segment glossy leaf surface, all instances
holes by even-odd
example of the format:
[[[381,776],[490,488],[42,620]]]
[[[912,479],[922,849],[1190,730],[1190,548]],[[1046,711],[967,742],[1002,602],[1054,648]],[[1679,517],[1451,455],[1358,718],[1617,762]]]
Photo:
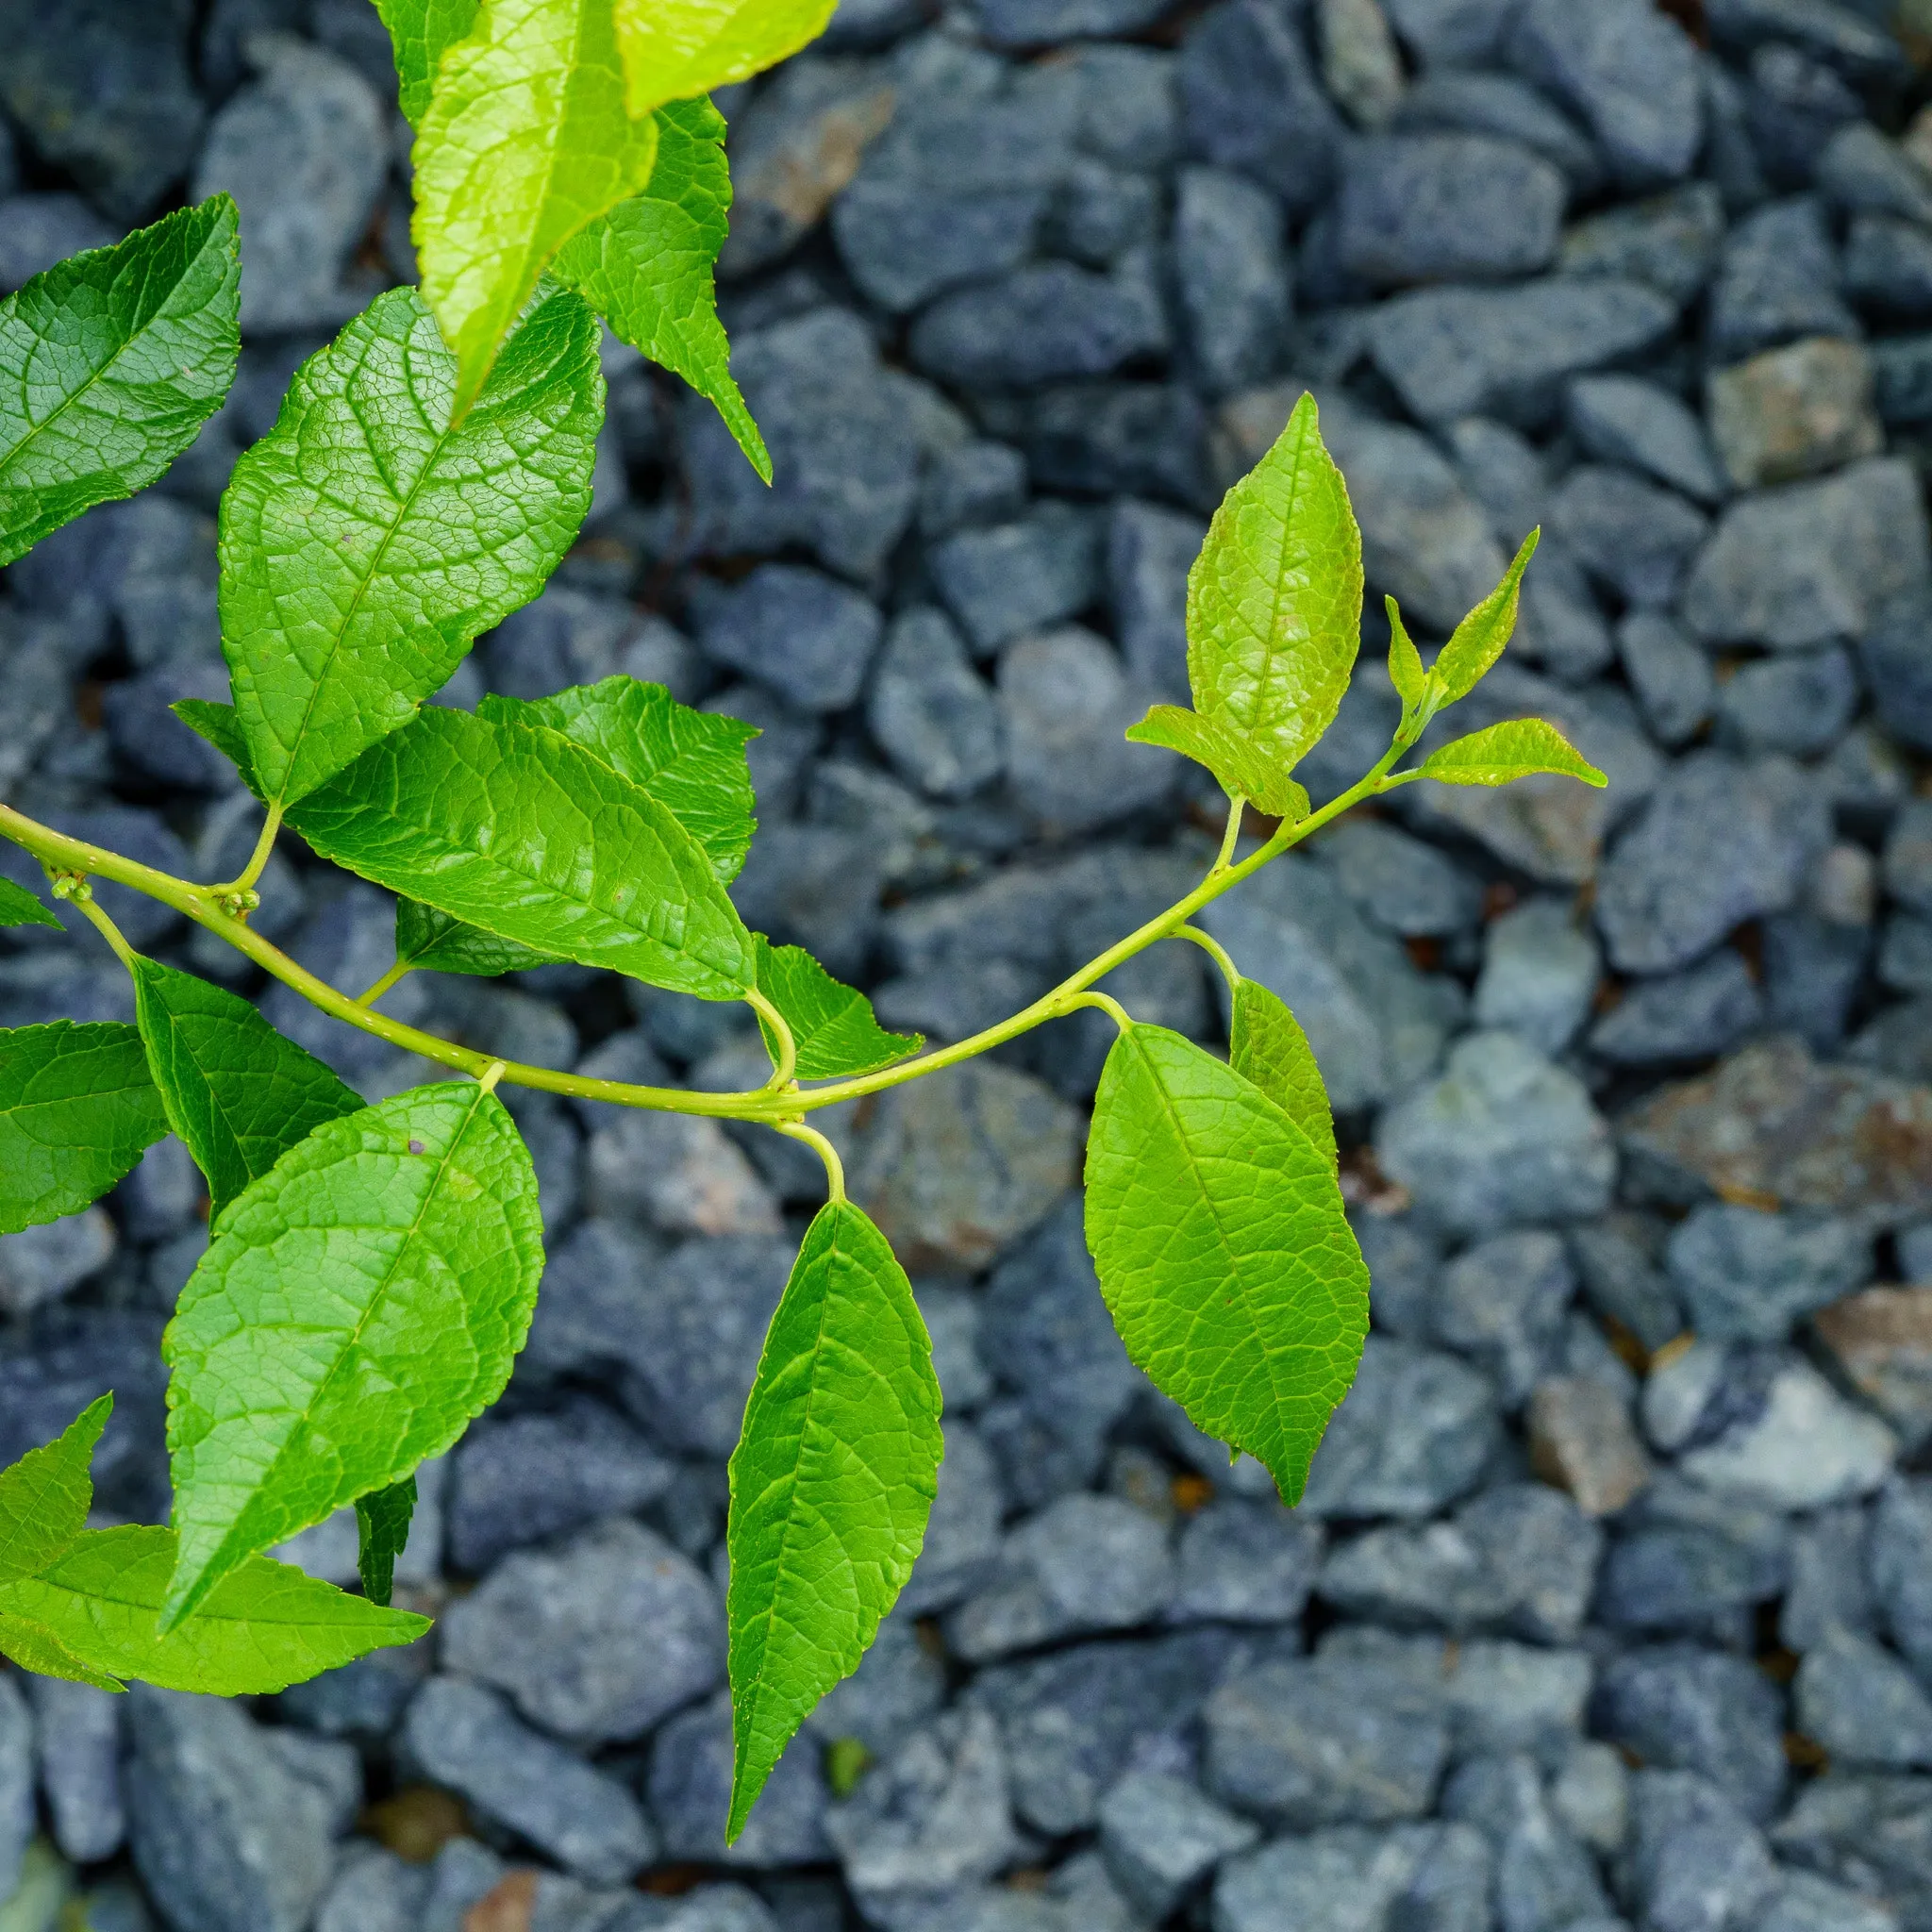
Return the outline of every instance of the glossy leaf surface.
[[[128,1174],[146,1148],[169,1130],[137,1028],[120,1024],[58,1022],[0,1032],[0,1234],[54,1221],[86,1207]]]
[[[1206,1431],[1266,1465],[1285,1502],[1298,1501],[1328,1417],[1351,1385],[1368,1325],[1367,1274],[1347,1223],[1332,1160],[1262,1090],[1183,1037],[1154,1025],[1134,1025],[1112,1047],[1100,1081],[1087,1158],[1086,1227],[1105,1297],[1132,1359]]]
[[[0,877],[0,926],[42,925],[60,929],[60,922],[37,895],[10,880]]]
[[[1499,586],[1458,625],[1437,658],[1432,673],[1444,693],[1444,703],[1452,703],[1468,693],[1495,662],[1512,636],[1519,612],[1522,579],[1540,540],[1540,530],[1534,529],[1526,536]]]
[[[1504,722],[1447,743],[1430,755],[1420,769],[1426,777],[1456,785],[1498,787],[1527,776],[1548,774],[1571,776],[1598,789],[1607,785],[1607,775],[1581,757],[1555,727],[1541,719]]]
[[[503,1105],[474,1082],[425,1086],[319,1127],[233,1206],[185,1289],[162,1343],[171,1369],[169,1434],[181,1563],[166,1596],[170,1623],[196,1607],[225,1574],[358,1497],[401,1480],[457,1439],[470,1419],[499,1395],[527,1329],[543,1257],[531,1161]]]
[[[357,1499],[355,1506],[358,1533],[358,1568],[366,1599],[386,1607],[391,1601],[395,1565],[406,1545],[419,1493],[414,1474]]]
[[[617,31],[627,78],[630,112],[641,115],[668,102],[682,101],[762,72],[823,33],[837,0],[615,0]]]
[[[232,381],[240,348],[238,218],[234,202],[222,195],[165,217],[111,247],[85,252],[49,268],[0,303],[0,563],[10,563],[45,536],[95,504],[127,496],[155,480],[192,441],[221,404]]]
[[[320,854],[396,892],[528,946],[709,999],[737,998],[756,981],[753,944],[701,847],[658,801],[588,751],[552,730],[517,721],[431,708],[297,807],[288,821]]]
[[[1229,1064],[1275,1103],[1334,1167],[1339,1158],[1327,1091],[1310,1044],[1291,1009],[1272,991],[1255,981],[1243,979],[1232,997]]]
[[[459,921],[436,909],[407,899],[397,900],[395,940],[398,963],[415,969],[477,976],[492,976],[553,962],[555,957]]]
[[[257,789],[272,799],[295,802],[410,717],[452,675],[476,635],[536,595],[573,541],[587,508],[602,401],[595,321],[576,296],[560,290],[536,306],[497,363],[491,381],[458,428],[448,426],[457,369],[420,297],[403,288],[381,297],[299,370],[273,431],[241,458],[224,499],[221,545],[223,640]]]
[[[562,246],[553,266],[557,277],[578,291],[622,340],[677,375],[711,402],[762,479],[772,481],[771,458],[730,370],[728,342],[716,310],[714,264],[726,237],[732,186],[724,149],[724,120],[707,100],[685,100],[658,109],[658,148],[649,184]]]
[[[483,0],[467,35],[442,51],[413,151],[415,210],[412,231],[422,269],[422,292],[458,362],[451,420],[460,421],[478,395],[503,344],[561,244],[621,201],[646,187],[658,142],[656,120],[627,115],[609,0]]]
[[[727,1840],[735,1840],[774,1763],[818,1699],[856,1667],[905,1582],[923,1542],[942,1452],[940,1387],[932,1367],[930,1341],[908,1283],[879,1230],[857,1208],[841,1201],[820,1209],[808,1231],[769,1330],[730,1470],[729,1672],[734,1707],[734,1769]]]
[[[91,1463],[94,1448],[111,1412],[114,1398],[109,1393],[94,1400],[55,1441],[34,1449],[0,1474],[0,1585],[41,1574],[84,1530],[92,1494]]]
[[[758,938],[758,988],[779,1011],[792,1033],[796,1053],[796,1076],[802,1080],[851,1077],[889,1066],[921,1050],[923,1037],[891,1032],[879,1026],[870,1000],[861,992],[838,981],[808,952],[796,946],[774,946],[761,934]],[[767,1048],[776,1058],[779,1044],[764,1018],[759,1016]]]
[[[758,727],[676,703],[663,687],[621,675],[531,701],[487,695],[477,709],[486,718],[538,725],[562,733],[658,801],[705,850],[720,881],[728,883],[741,870],[755,830],[754,794],[743,747],[758,735]]]
[[[1151,708],[1146,717],[1126,731],[1131,741],[1162,746],[1178,752],[1208,768],[1231,796],[1248,800],[1263,811],[1293,823],[1308,814],[1308,799],[1306,790],[1272,762],[1268,748],[1209,719],[1178,707],[1163,705]]]
[[[364,1102],[326,1066],[273,1028],[250,1002],[222,988],[152,959],[137,958],[132,967],[139,1023],[153,1075],[172,1127],[188,1147],[209,1183],[210,1223],[217,1226],[230,1203],[322,1123],[359,1110]]]
[[[1321,441],[1315,401],[1305,393],[1281,436],[1257,466],[1226,493],[1189,577],[1187,608],[1190,678],[1197,712],[1254,743],[1271,770],[1288,773],[1334,721],[1358,649],[1363,577],[1360,536],[1341,473]]]

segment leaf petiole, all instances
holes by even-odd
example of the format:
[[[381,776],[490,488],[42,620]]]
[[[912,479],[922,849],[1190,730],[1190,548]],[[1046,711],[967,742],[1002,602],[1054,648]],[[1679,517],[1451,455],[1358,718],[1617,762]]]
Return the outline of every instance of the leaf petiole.
[[[1215,939],[1204,929],[1191,924],[1182,924],[1167,937],[1190,941],[1208,953],[1224,975],[1231,993],[1242,984],[1243,977],[1232,958]]]
[[[771,1124],[778,1133],[811,1146],[819,1155],[826,1170],[829,1205],[843,1204],[847,1198],[841,1159],[835,1146],[825,1135],[801,1122],[778,1122]]]
[[[264,822],[255,847],[243,871],[234,881],[208,889],[218,901],[238,900],[253,894],[272,854],[282,824],[283,807],[277,800],[268,806]],[[244,911],[238,916],[246,918]]]
[[[744,992],[743,999],[765,1024],[769,1038],[777,1041],[773,1072],[761,1091],[781,1093],[794,1082],[797,1063],[797,1046],[792,1030],[779,1008],[755,987]]]

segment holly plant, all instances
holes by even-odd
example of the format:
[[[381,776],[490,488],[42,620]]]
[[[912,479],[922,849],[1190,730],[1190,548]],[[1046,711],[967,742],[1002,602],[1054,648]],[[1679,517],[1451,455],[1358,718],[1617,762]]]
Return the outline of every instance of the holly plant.
[[[1132,1357],[1206,1431],[1264,1463],[1291,1505],[1360,1356],[1369,1307],[1321,1074],[1294,1016],[1191,920],[1353,806],[1421,780],[1490,787],[1543,772],[1605,782],[1545,722],[1499,724],[1405,763],[1434,717],[1473,689],[1505,648],[1535,538],[1426,667],[1391,602],[1390,673],[1404,708],[1392,743],[1357,783],[1318,810],[1291,774],[1336,717],[1357,655],[1363,586],[1359,530],[1306,396],[1270,453],[1223,501],[1188,585],[1191,708],[1158,706],[1128,736],[1205,764],[1230,800],[1221,854],[1191,891],[999,1024],[935,1052],[878,1026],[868,1002],[803,952],[747,930],[729,893],[755,831],[744,726],[622,675],[537,700],[425,708],[478,636],[538,593],[585,518],[604,401],[597,320],[708,395],[763,475],[769,458],[732,378],[710,284],[730,195],[719,118],[703,94],[786,55],[823,27],[831,0],[381,0],[412,123],[420,286],[385,292],[297,371],[274,428],[240,459],[221,505],[219,617],[234,702],[175,708],[233,762],[262,806],[259,842],[239,877],[210,884],[172,876],[0,806],[0,832],[41,862],[51,895],[91,921],[131,975],[136,1024],[56,1023],[0,1032],[0,1232],[51,1222],[94,1202],[172,1131],[207,1176],[211,1239],[165,1330],[172,1525],[88,1529],[89,1460],[111,1397],[0,1476],[0,1649],[27,1669],[114,1687],[126,1678],[231,1695],[274,1689],[423,1632],[425,1620],[387,1607],[421,1461],[443,1454],[503,1390],[527,1334],[544,1264],[535,1175],[500,1087],[756,1124],[816,1149],[827,1185],[765,1340],[730,1471],[728,1631],[736,1741],[731,1838],[804,1716],[858,1661],[919,1555],[942,1452],[941,1390],[908,1275],[845,1185],[816,1111],[937,1073],[1089,1006],[1115,1022],[1086,1153],[1086,1228],[1106,1302]],[[153,482],[224,400],[238,356],[238,211],[220,196],[46,271],[0,306],[0,562],[89,508]],[[379,1000],[408,972],[497,974],[564,959],[756,1013],[772,1069],[750,1091],[699,1092],[594,1079],[518,1063],[393,1021]],[[451,1077],[371,1106],[235,993],[134,951],[92,895],[100,880],[160,901],[336,1019],[446,1068]],[[280,835],[395,895],[396,967],[360,995],[319,980],[251,928],[258,882]],[[1229,986],[1228,1058],[1129,1014],[1100,983],[1144,948],[1172,940],[1206,947]],[[348,1504],[361,1522],[363,1595],[344,1594],[262,1554]],[[4,884],[0,920],[57,924],[41,897]]]

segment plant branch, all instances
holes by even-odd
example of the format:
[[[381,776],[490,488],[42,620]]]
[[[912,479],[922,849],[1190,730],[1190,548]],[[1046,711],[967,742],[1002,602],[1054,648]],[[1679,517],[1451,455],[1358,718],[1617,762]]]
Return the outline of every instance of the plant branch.
[[[370,1008],[413,970],[410,964],[399,961],[384,974],[361,994],[356,1000],[355,1005],[366,1008]]]
[[[1198,926],[1184,924],[1175,928],[1168,937],[1190,941],[1208,954],[1223,974],[1231,993],[1239,988],[1243,976],[1229,955],[1210,934]]]
[[[233,889],[195,885],[42,825],[0,803],[0,834],[33,854],[53,873],[105,879],[143,892],[210,931],[328,1015],[406,1051],[479,1078],[500,1066],[499,1079],[513,1085],[637,1108],[762,1122],[790,1133],[808,1111],[888,1089],[970,1059],[1095,1000],[1087,996],[1094,983],[1154,943],[1186,928],[1193,914],[1364,800],[1418,775],[1387,776],[1407,746],[1398,739],[1357,784],[1295,824],[1285,824],[1245,859],[1214,869],[1192,891],[1120,941],[1018,1013],[960,1041],[874,1074],[801,1090],[792,1081],[796,1049],[781,1017],[754,990],[746,999],[773,1022],[782,1047],[772,1081],[754,1091],[720,1093],[608,1081],[512,1061],[447,1041],[390,1018],[327,984],[254,931],[223,905]],[[112,927],[87,898],[75,900],[105,932]],[[362,999],[372,1000],[387,988],[380,981]],[[1239,828],[1238,804],[1230,820]]]
[[[825,1167],[828,1189],[828,1201],[834,1205],[841,1203],[847,1198],[841,1159],[834,1144],[824,1134],[801,1122],[775,1122],[771,1124],[778,1133],[811,1146],[819,1155]]]
[[[778,1044],[774,1057],[774,1070],[762,1091],[782,1092],[793,1083],[796,1068],[796,1044],[791,1029],[777,1007],[755,988],[744,994],[745,1001],[767,1025]]]

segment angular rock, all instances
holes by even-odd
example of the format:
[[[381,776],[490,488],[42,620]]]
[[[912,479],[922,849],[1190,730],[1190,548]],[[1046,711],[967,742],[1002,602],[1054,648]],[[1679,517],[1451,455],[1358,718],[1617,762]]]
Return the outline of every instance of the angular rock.
[[[983,526],[1010,520],[1025,507],[1026,466],[1020,452],[1004,443],[986,439],[974,439],[952,449],[935,454],[921,483],[919,526],[922,536],[935,540],[960,528]]]
[[[1091,518],[1067,504],[1048,501],[1020,520],[988,528],[962,530],[932,547],[927,565],[944,604],[963,629],[976,656],[987,657],[1027,632],[1081,613],[1095,600],[1097,531]]]
[[[1130,1901],[1157,1919],[1168,1915],[1190,1889],[1225,1858],[1250,1848],[1260,1835],[1254,1824],[1228,1812],[1190,1783],[1167,1774],[1132,1771],[1108,1791],[1100,1808],[1101,1849],[1116,1882]]]
[[[1773,204],[1747,216],[1727,235],[1710,300],[1709,337],[1712,352],[1721,359],[1736,359],[1796,338],[1825,336],[1857,339],[1862,331],[1838,292],[1839,267],[1823,207],[1814,199],[1803,197]]]
[[[1713,1191],[1730,1199],[1842,1215],[1874,1227],[1907,1224],[1932,1213],[1932,1090],[1846,1064],[1820,1064],[1796,1040],[1781,1039],[1749,1045],[1709,1075],[1664,1089],[1622,1120],[1619,1137],[1652,1186],[1687,1206]]]
[[[1315,1460],[1301,1507],[1309,1517],[1426,1517],[1474,1488],[1500,1441],[1501,1419],[1496,1394],[1489,1380],[1453,1356],[1371,1334],[1350,1394],[1332,1419]]]
[[[1284,249],[1279,204],[1270,193],[1244,176],[1220,169],[1188,168],[1179,176],[1174,230],[1175,270],[1192,365],[1209,395],[1224,394],[1270,377],[1281,364],[1292,318],[1292,274]]]
[[[1371,926],[1350,901],[1335,870],[1320,860],[1295,858],[1271,867],[1243,889],[1205,908],[1201,923],[1262,983],[1290,1004],[1307,1031],[1337,1109],[1347,1111],[1368,1107],[1412,1086],[1437,1063],[1455,1008],[1440,983],[1419,975],[1394,938]]]
[[[1645,1926],[1659,1932],[1740,1932],[1762,1924],[1759,1913],[1778,1886],[1778,1875],[1764,1840],[1737,1794],[1707,1776],[1676,1770],[1642,1770],[1633,1779],[1634,1845],[1630,1861],[1630,1890]]]
[[[1548,512],[1552,529],[1589,575],[1638,608],[1666,608],[1674,601],[1685,572],[1706,537],[1707,522],[1689,502],[1627,470],[1608,465],[1582,465],[1573,471],[1552,497]]]
[[[1230,0],[1197,21],[1183,43],[1177,78],[1184,124],[1191,146],[1214,164],[1247,174],[1283,198],[1291,216],[1307,212],[1325,197],[1332,182],[1342,129],[1339,117],[1316,80],[1296,22],[1257,0]]]
[[[1172,1622],[1205,1621],[1274,1626],[1298,1623],[1313,1584],[1323,1542],[1320,1525],[1287,1511],[1275,1501],[1225,1496],[1209,1503],[1186,1524],[1177,1544],[1176,1591],[1167,1615]]]
[[[248,330],[331,329],[363,306],[368,291],[341,286],[351,255],[364,235],[387,173],[389,143],[382,107],[371,86],[351,66],[292,35],[256,35],[248,47],[259,76],[234,95],[213,118],[192,187],[192,200],[230,192],[240,205],[247,270],[242,294],[242,325]]]
[[[1107,597],[1121,651],[1132,674],[1160,699],[1175,702],[1189,701],[1185,609],[1187,576],[1206,537],[1206,525],[1197,518],[1150,504],[1122,499],[1109,515],[1106,554]]]
[[[1579,16],[1560,0],[1527,0],[1507,29],[1504,49],[1509,61],[1573,108],[1588,124],[1620,185],[1629,190],[1680,180],[1690,172],[1703,137],[1703,114],[1695,48],[1677,23],[1635,0],[1613,0]]]
[[[1476,984],[1473,1014],[1480,1026],[1516,1031],[1546,1054],[1559,1053],[1573,1038],[1590,1010],[1601,975],[1601,958],[1592,934],[1580,925],[1572,908],[1560,899],[1536,897],[1504,914],[1487,927],[1482,969]]]
[[[1603,167],[1595,148],[1571,119],[1538,89],[1509,75],[1447,69],[1428,72],[1407,89],[1391,122],[1399,132],[1437,130],[1490,136],[1522,145],[1556,166],[1572,191],[1586,192],[1602,186]]]
[[[40,1780],[46,1799],[54,1839],[62,1855],[76,1864],[95,1864],[111,1857],[125,1840],[125,1818],[120,1780],[121,1715],[117,1697],[93,1687],[37,1676],[26,1679],[27,1694],[35,1714]],[[30,1792],[22,1812],[32,1809]]]
[[[1484,1831],[1495,1854],[1495,1898],[1505,1924],[1586,1925],[1607,1915],[1608,1901],[1589,1852],[1547,1802],[1536,1764],[1524,1757],[1479,1758],[1464,1765],[1450,1780],[1443,1794],[1442,1814]]]
[[[1833,747],[1857,710],[1860,695],[1859,678],[1849,653],[1840,646],[1823,650],[1782,655],[1747,663],[1721,687],[1718,705],[1721,740],[1748,753],[1778,753],[1811,758]]]
[[[1430,1807],[1447,1757],[1449,1736],[1439,1701],[1381,1671],[1345,1660],[1320,1658],[1266,1664],[1232,1674],[1208,1701],[1204,1780],[1215,1797],[1283,1828],[1303,1832],[1337,1824],[1381,1824],[1423,1816]]]
[[[671,1236],[732,1237],[775,1236],[782,1227],[777,1205],[746,1158],[715,1122],[699,1117],[625,1110],[602,1118],[588,1145],[588,1208],[593,1214],[633,1219]]]
[[[1885,436],[1875,409],[1872,361],[1862,343],[1818,336],[1774,349],[1710,375],[1707,395],[1711,437],[1733,484],[1744,490],[1802,479],[1882,452]]]
[[[1476,881],[1438,850],[1383,821],[1348,817],[1324,835],[1316,847],[1334,868],[1347,894],[1380,925],[1403,937],[1430,937],[1468,931],[1479,924],[1483,899]]]
[[[404,1748],[425,1774],[445,1789],[457,1791],[484,1817],[528,1841],[582,1878],[597,1883],[622,1884],[657,1857],[659,1845],[642,1811],[626,1787],[518,1721],[504,1699],[478,1685],[441,1675],[430,1680],[412,1701],[402,1735]]]
[[[909,334],[909,351],[914,366],[933,377],[966,388],[1027,389],[1057,381],[1105,376],[1130,363],[1163,354],[1169,343],[1166,320],[1145,264],[1129,259],[1107,276],[1061,261],[1024,265],[998,278],[943,293],[922,313]]]
[[[1639,1647],[1610,1659],[1601,1674],[1592,1707],[1593,1727],[1611,1740],[1636,1753],[1645,1763],[1664,1770],[1695,1772],[1711,1780],[1752,1821],[1763,1821],[1774,1815],[1785,1790],[1787,1772],[1782,1746],[1783,1699],[1775,1686],[1745,1659],[1687,1643]]]
[[[1533,1391],[1527,1412],[1530,1457],[1537,1474],[1565,1490],[1587,1517],[1602,1517],[1619,1512],[1650,1482],[1651,1462],[1632,1424],[1628,1403],[1614,1389],[1589,1376],[1564,1375],[1545,1377]]]
[[[1592,1055],[1614,1065],[1639,1067],[1708,1058],[1735,1047],[1763,1024],[1764,1000],[1741,956],[1722,946],[1694,966],[1657,978],[1635,982],[1591,1030],[1588,1044]]]
[[[1414,414],[1430,423],[1470,414],[1490,414],[1530,426],[1547,418],[1560,395],[1565,378],[1636,355],[1660,341],[1675,325],[1675,303],[1639,282],[1607,277],[1548,277],[1507,291],[1454,287],[1402,294],[1376,308],[1368,322],[1370,349],[1377,366]]]
[[[874,678],[866,714],[871,733],[901,776],[931,796],[951,801],[966,797],[997,776],[1004,767],[1003,735],[993,693],[974,671],[959,635],[941,612],[924,607],[904,613],[892,624]]]
[[[1904,1770],[1932,1766],[1932,1700],[1896,1656],[1867,1638],[1838,1628],[1807,1653],[1793,1686],[1797,1728],[1829,1753],[1834,1764]]]
[[[1520,1037],[1503,1031],[1468,1035],[1452,1049],[1444,1075],[1386,1110],[1377,1125],[1375,1147],[1383,1170],[1408,1189],[1420,1207],[1455,1230],[1476,1235],[1518,1223],[1588,1219],[1607,1208],[1617,1164],[1610,1132],[1574,1075],[1552,1064]]]
[[[908,1268],[981,1267],[1041,1221],[1075,1180],[1079,1125],[1072,1109],[1037,1080],[984,1060],[968,1063],[944,1076],[888,1091],[867,1122],[848,1166],[851,1193],[874,1219]]]
[[[1918,1451],[1932,1435],[1932,1286],[1909,1288],[1874,1287],[1818,1311],[1813,1328],[1841,1370],[1899,1432],[1907,1455]]]
[[[1771,1213],[1742,1205],[1713,1203],[1698,1207],[1674,1231],[1666,1248],[1666,1265],[1693,1328],[1706,1341],[1783,1341],[1797,1321],[1851,1293],[1871,1279],[1873,1261],[1871,1240],[1855,1224],[1827,1217]]]
[[[780,823],[764,826],[734,885],[733,897],[743,921],[776,942],[801,944],[835,974],[850,980],[863,974],[876,928],[888,855],[871,831],[830,824],[792,824]]]
[[[124,1780],[129,1838],[136,1868],[167,1921],[204,1932],[305,1932],[332,1874],[335,1803],[322,1787],[298,1774],[271,1746],[270,1734],[253,1723],[239,1704],[135,1686],[128,1696],[131,1756]]]
[[[1927,1553],[1932,1551],[1932,1486],[1921,1480],[1898,1482],[1887,1489],[1874,1512],[1868,1564],[1872,1586],[1888,1634],[1912,1663],[1923,1683],[1932,1685],[1932,1570],[1927,1567]]]
[[[786,564],[765,564],[730,588],[702,584],[691,604],[698,641],[708,658],[771,686],[790,704],[808,713],[842,710],[858,696],[883,632],[882,618],[872,602],[818,572]]]
[[[1388,135],[1362,142],[1349,151],[1336,205],[1336,250],[1344,272],[1371,289],[1381,290],[1434,281],[1477,281],[1535,274],[1553,258],[1568,188],[1556,166],[1514,142],[1468,134]]]
[[[1602,375],[1579,377],[1570,385],[1565,397],[1567,423],[1590,454],[1606,462],[1630,466],[1703,504],[1713,503],[1725,493],[1724,479],[1714,459],[1710,440],[1699,419],[1668,391],[1635,376]]]
[[[444,1660],[450,1667],[508,1691],[525,1717],[561,1737],[591,1741],[637,1737],[665,1714],[714,1687],[724,1673],[724,1630],[718,1599],[707,1578],[658,1536],[625,1519],[613,1519],[548,1552],[520,1552],[506,1558],[475,1591],[453,1604],[442,1621]],[[636,1641],[643,1629],[652,1633],[648,1646]]]
[[[1491,1237],[1469,1247],[1442,1271],[1431,1306],[1432,1339],[1471,1357],[1492,1377],[1511,1409],[1520,1407],[1541,1375],[1554,1367],[1576,1283],[1565,1245],[1557,1236],[1542,1230],[1522,1230]]]
[[[1796,900],[1806,871],[1828,841],[1827,827],[1812,789],[1794,767],[1774,760],[1752,767],[1714,751],[1699,751],[1679,761],[1666,774],[1640,822],[1619,841],[1603,868],[1595,912],[1612,962],[1627,971],[1657,973],[1687,965],[1745,920],[1789,908]]]
[[[1700,292],[1715,270],[1725,233],[1725,212],[1722,192],[1710,182],[1693,182],[1645,202],[1612,208],[1576,224],[1566,232],[1559,253],[1559,272],[1585,276],[1611,275],[1648,285],[1682,304]]]

